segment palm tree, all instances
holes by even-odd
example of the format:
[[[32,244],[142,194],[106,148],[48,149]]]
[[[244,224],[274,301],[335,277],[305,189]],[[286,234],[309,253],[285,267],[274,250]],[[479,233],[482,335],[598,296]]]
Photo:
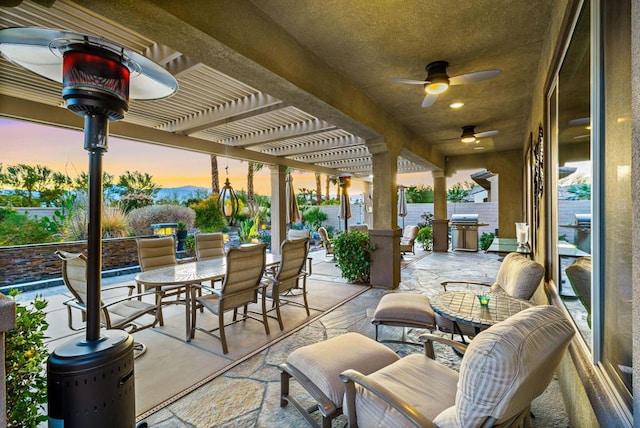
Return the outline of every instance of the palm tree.
[[[321,177],[320,173],[316,172],[315,174],[316,186],[316,197],[317,205],[321,205],[322,201]]]
[[[257,211],[257,207],[255,203],[254,192],[254,173],[259,171],[265,166],[261,163],[248,162],[247,183],[247,207],[249,208],[250,214],[253,218]]]
[[[338,178],[335,176],[326,175],[326,196],[327,200],[330,199],[330,184],[336,185],[337,187],[338,182]],[[337,197],[339,200],[340,194],[340,189],[338,185],[338,190]]]
[[[211,173],[211,184],[212,194],[218,194],[220,190],[219,181],[219,173],[217,160],[217,156],[213,154],[210,155]]]

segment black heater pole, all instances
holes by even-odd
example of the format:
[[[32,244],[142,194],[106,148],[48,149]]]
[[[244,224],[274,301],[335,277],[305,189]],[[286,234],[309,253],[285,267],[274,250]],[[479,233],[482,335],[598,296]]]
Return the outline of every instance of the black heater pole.
[[[89,198],[87,254],[86,338],[75,337],[58,346],[49,356],[47,363],[47,407],[50,427],[81,428],[96,428],[133,427],[136,419],[134,373],[134,342],[130,334],[122,330],[106,330],[101,337],[102,209],[103,185],[102,157],[107,148],[108,120],[122,120],[127,112],[131,85],[134,99],[157,99],[172,95],[177,89],[177,81],[168,71],[141,55],[109,41],[88,35],[41,28],[0,28],[0,54],[44,77],[62,83],[62,96],[68,109],[84,119],[84,147],[89,153]],[[62,74],[50,65],[60,63]]]
[[[105,115],[88,113],[84,117],[84,130],[85,134],[84,147],[89,153],[89,197],[87,259],[87,312],[86,339],[89,343],[100,339],[100,324],[101,280],[102,262],[101,258],[102,250],[102,191],[103,187],[102,158],[103,154],[107,149],[108,125],[108,119]]]

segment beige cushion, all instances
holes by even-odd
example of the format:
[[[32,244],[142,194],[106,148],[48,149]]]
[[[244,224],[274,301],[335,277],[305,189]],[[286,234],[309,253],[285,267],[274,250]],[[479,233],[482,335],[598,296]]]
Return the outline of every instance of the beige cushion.
[[[496,283],[491,287],[492,291],[503,291],[513,297],[529,300],[533,295],[543,279],[545,270],[541,264],[531,260],[524,256],[518,253],[509,253],[504,259],[496,277]]]
[[[356,333],[347,333],[324,341],[298,348],[287,357],[287,362],[308,377],[338,408],[342,406],[344,390],[343,384],[339,376],[341,372],[350,369],[355,369],[364,374],[369,374],[400,359],[391,349],[363,335]]]
[[[430,305],[430,301],[428,297],[424,295],[408,293],[390,293],[383,296],[376,308],[372,322],[382,324],[400,324],[407,323],[410,325],[418,325],[433,329],[435,326],[435,315],[433,310]]]
[[[308,229],[296,230],[298,229],[290,229],[287,233],[287,239],[290,240],[304,238],[309,238],[310,236],[310,230]]]
[[[412,354],[403,358],[398,362],[383,368],[368,377],[378,382],[394,394],[398,399],[411,405],[421,414],[433,419],[444,410],[452,405],[455,399],[456,384],[458,380],[458,373],[451,369],[428,358],[422,354]],[[356,386],[356,399],[355,403],[358,425],[362,427],[391,427],[395,428],[414,427],[409,421],[387,405],[384,401]]]
[[[481,426],[488,417],[494,417],[500,423],[516,416],[529,406],[530,402],[545,390],[554,375],[554,371],[563,356],[574,333],[574,328],[561,310],[555,307],[543,305],[529,308],[482,332],[471,342],[461,363],[460,374],[455,402],[457,422],[459,427]],[[438,426],[450,426],[443,421],[450,419],[450,414],[446,413],[433,421]]]
[[[589,313],[591,312],[591,282],[592,270],[591,257],[581,257],[576,260],[566,268],[565,272],[574,290]]]

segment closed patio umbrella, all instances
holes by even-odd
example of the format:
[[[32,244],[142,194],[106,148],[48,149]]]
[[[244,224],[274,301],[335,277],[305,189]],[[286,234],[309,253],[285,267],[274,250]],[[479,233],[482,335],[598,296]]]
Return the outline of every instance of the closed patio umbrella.
[[[348,225],[348,220],[351,216],[350,202],[346,186],[342,190],[340,201],[340,205],[339,218],[344,219],[344,230],[347,231]]]
[[[404,221],[407,214],[407,207],[405,191],[405,187],[401,185],[399,188],[398,211],[398,216],[402,217],[402,228],[404,231]]]
[[[292,179],[290,172],[286,177],[285,184],[286,213],[286,223],[289,224],[294,223],[300,221],[301,217],[300,212],[298,205],[296,196],[294,191]]]

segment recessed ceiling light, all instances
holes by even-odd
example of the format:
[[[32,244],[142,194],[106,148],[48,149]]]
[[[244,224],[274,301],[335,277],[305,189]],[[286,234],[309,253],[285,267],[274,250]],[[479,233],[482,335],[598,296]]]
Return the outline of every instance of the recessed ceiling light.
[[[485,148],[481,146],[478,146],[474,147],[474,150],[484,150]]]
[[[450,105],[449,107],[453,109],[458,109],[464,106],[464,103],[462,102],[455,102],[451,104]]]

